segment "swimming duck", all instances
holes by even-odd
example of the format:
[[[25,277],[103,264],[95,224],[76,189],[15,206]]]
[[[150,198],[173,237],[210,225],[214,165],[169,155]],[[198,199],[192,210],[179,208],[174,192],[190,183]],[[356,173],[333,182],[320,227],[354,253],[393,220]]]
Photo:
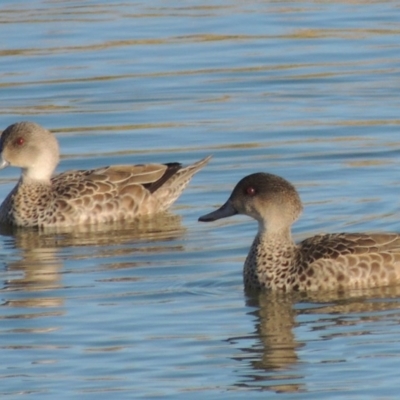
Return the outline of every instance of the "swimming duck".
[[[207,157],[191,165],[184,167],[179,163],[127,165],[119,165],[87,170],[71,170],[51,177],[59,161],[59,147],[55,136],[48,130],[35,123],[29,122],[20,122],[7,127],[0,137],[0,169],[10,166],[21,167],[22,173],[17,184],[0,206],[0,223],[26,227],[55,227],[118,221],[145,215],[151,215],[164,211],[177,199],[189,182],[192,176],[208,163],[211,157]]]
[[[258,221],[258,231],[244,264],[244,283],[246,288],[252,290],[267,289],[286,292],[295,291],[342,290],[354,288],[369,288],[400,283],[400,235],[395,233],[355,233],[321,234],[309,238],[296,245],[292,239],[291,226],[299,217],[303,207],[298,193],[293,185],[281,177],[267,173],[254,173],[239,181],[226,203],[217,210],[199,218],[200,221],[212,221],[238,214],[245,214]]]

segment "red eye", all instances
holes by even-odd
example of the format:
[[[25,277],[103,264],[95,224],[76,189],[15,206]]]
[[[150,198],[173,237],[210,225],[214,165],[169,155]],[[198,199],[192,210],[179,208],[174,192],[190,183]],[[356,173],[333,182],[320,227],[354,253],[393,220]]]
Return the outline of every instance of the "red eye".
[[[24,138],[20,137],[18,138],[14,141],[15,146],[16,145],[19,146],[23,145],[25,141],[24,142]]]
[[[256,191],[254,187],[252,186],[250,186],[246,188],[246,193],[250,196],[254,196],[256,193]]]

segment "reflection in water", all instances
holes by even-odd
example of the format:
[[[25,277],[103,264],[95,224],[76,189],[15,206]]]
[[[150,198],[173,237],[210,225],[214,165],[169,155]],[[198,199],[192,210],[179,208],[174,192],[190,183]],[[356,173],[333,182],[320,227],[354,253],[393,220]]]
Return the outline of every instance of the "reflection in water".
[[[251,313],[256,317],[255,326],[255,336],[256,342],[250,347],[240,347],[245,355],[234,358],[242,362],[247,361],[250,367],[250,372],[244,376],[237,386],[262,390],[271,390],[277,392],[296,392],[308,390],[301,366],[301,351],[307,347],[308,342],[296,340],[296,329],[302,325],[299,321],[304,316],[312,314],[315,318],[310,330],[327,331],[326,335],[319,333],[320,337],[325,340],[340,336],[347,337],[351,334],[356,336],[374,334],[364,329],[365,322],[380,323],[386,316],[385,311],[399,310],[394,319],[400,320],[400,286],[392,287],[348,291],[343,293],[327,293],[293,294],[271,293],[249,294],[246,302],[248,307],[257,308]],[[250,338],[230,338],[232,342],[244,341]],[[349,326],[356,327],[351,333],[345,328]],[[303,323],[309,328],[310,322]],[[340,330],[332,330],[334,325]],[[326,357],[332,357],[331,353]]]
[[[81,225],[69,227],[59,227],[38,229],[34,228],[0,227],[0,234],[4,236],[15,236],[15,248],[52,247],[59,248],[73,246],[86,246],[90,245],[97,246],[113,244],[119,244],[127,242],[164,240],[173,239],[182,235],[184,229],[181,225],[181,217],[167,212],[151,217],[142,217],[136,220],[130,221],[123,221],[105,224]]]
[[[304,390],[303,384],[298,381],[304,377],[290,370],[300,361],[296,350],[302,345],[296,341],[294,330],[296,323],[296,311],[293,306],[294,300],[292,296],[279,293],[261,293],[247,297],[247,305],[257,309],[252,313],[256,316],[255,327],[255,335],[256,341],[251,348],[242,348],[246,355],[238,360],[248,360],[251,367],[250,372],[238,386],[273,390],[277,392],[296,392]]]
[[[63,288],[60,276],[64,260],[91,258],[101,258],[103,264],[110,258],[119,255],[128,255],[139,252],[162,252],[166,250],[183,251],[182,246],[171,246],[166,244],[184,234],[185,230],[181,224],[181,216],[165,213],[152,218],[142,218],[136,221],[114,223],[112,224],[82,226],[70,228],[41,230],[35,229],[1,228],[0,235],[9,236],[9,247],[18,250],[17,259],[6,263],[6,270],[14,276],[16,272],[18,277],[6,280],[3,290],[12,291],[24,291],[24,296],[7,302],[7,306],[20,307],[58,307],[63,305],[63,297],[44,297],[36,292],[52,291]],[[126,267],[126,263],[117,264],[113,263],[112,268]],[[89,249],[82,255],[78,250],[83,247]],[[27,291],[35,294],[26,296]],[[133,259],[129,266],[134,265]],[[64,254],[63,250],[69,253]]]

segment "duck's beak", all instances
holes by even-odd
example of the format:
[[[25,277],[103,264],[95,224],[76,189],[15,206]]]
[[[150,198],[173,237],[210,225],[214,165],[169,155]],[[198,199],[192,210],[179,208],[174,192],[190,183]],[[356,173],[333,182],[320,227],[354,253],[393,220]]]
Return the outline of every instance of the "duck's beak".
[[[3,169],[9,166],[9,162],[5,160],[0,156],[0,169]]]
[[[209,222],[228,217],[229,217],[239,213],[237,211],[234,207],[229,199],[227,202],[218,209],[208,214],[201,216],[198,220],[202,222]]]

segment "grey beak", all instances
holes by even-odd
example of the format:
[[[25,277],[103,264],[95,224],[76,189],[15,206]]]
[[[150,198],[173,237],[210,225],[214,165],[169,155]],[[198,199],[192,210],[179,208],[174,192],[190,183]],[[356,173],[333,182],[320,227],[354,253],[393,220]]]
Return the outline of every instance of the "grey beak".
[[[228,217],[232,216],[238,213],[231,203],[229,199],[227,202],[218,209],[208,214],[201,216],[198,220],[202,222],[209,222]]]
[[[3,169],[9,166],[9,162],[5,160],[1,157],[0,158],[0,169]]]

